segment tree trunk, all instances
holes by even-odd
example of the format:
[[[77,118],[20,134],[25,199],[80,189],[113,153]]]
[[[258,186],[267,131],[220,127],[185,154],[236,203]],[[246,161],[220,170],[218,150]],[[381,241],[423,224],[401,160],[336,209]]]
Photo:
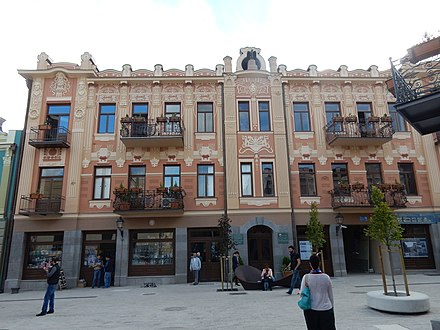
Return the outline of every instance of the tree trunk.
[[[397,296],[397,292],[395,280],[394,270],[393,263],[392,252],[390,248],[391,247],[387,247],[389,261],[390,263],[390,269],[392,280],[394,295]]]

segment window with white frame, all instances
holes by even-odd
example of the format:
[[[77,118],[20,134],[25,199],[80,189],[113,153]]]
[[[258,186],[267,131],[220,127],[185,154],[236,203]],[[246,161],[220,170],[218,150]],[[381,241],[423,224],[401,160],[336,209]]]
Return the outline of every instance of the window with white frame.
[[[241,184],[241,195],[244,197],[252,197],[253,195],[253,190],[252,177],[253,179],[252,172],[252,163],[242,163],[240,164]]]

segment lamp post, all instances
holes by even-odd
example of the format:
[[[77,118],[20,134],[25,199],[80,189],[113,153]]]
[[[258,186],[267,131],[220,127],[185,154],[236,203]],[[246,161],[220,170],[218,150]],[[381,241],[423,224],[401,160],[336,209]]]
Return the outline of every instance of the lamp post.
[[[342,225],[344,221],[344,217],[341,213],[337,213],[339,214],[336,214],[335,219],[336,225],[337,223],[336,230],[336,236],[340,235],[339,234],[340,229],[341,230]]]
[[[119,230],[121,237],[121,241],[125,240],[124,239],[123,232],[124,234],[123,230],[124,222],[125,222],[123,218],[121,217],[119,217],[116,221],[117,229]]]

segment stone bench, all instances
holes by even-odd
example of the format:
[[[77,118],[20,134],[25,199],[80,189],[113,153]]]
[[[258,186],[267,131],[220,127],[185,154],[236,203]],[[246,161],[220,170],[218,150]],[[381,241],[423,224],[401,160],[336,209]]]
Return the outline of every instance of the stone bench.
[[[432,330],[440,330],[440,319],[435,319],[437,320],[431,320]]]

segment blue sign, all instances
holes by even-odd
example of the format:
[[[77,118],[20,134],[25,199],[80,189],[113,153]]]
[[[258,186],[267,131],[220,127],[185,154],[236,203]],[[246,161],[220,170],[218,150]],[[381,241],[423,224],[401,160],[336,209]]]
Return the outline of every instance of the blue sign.
[[[396,215],[400,224],[434,224],[440,222],[440,213],[396,213]]]
[[[359,217],[359,221],[362,222],[367,222],[369,218],[367,215],[362,215],[360,216]]]

